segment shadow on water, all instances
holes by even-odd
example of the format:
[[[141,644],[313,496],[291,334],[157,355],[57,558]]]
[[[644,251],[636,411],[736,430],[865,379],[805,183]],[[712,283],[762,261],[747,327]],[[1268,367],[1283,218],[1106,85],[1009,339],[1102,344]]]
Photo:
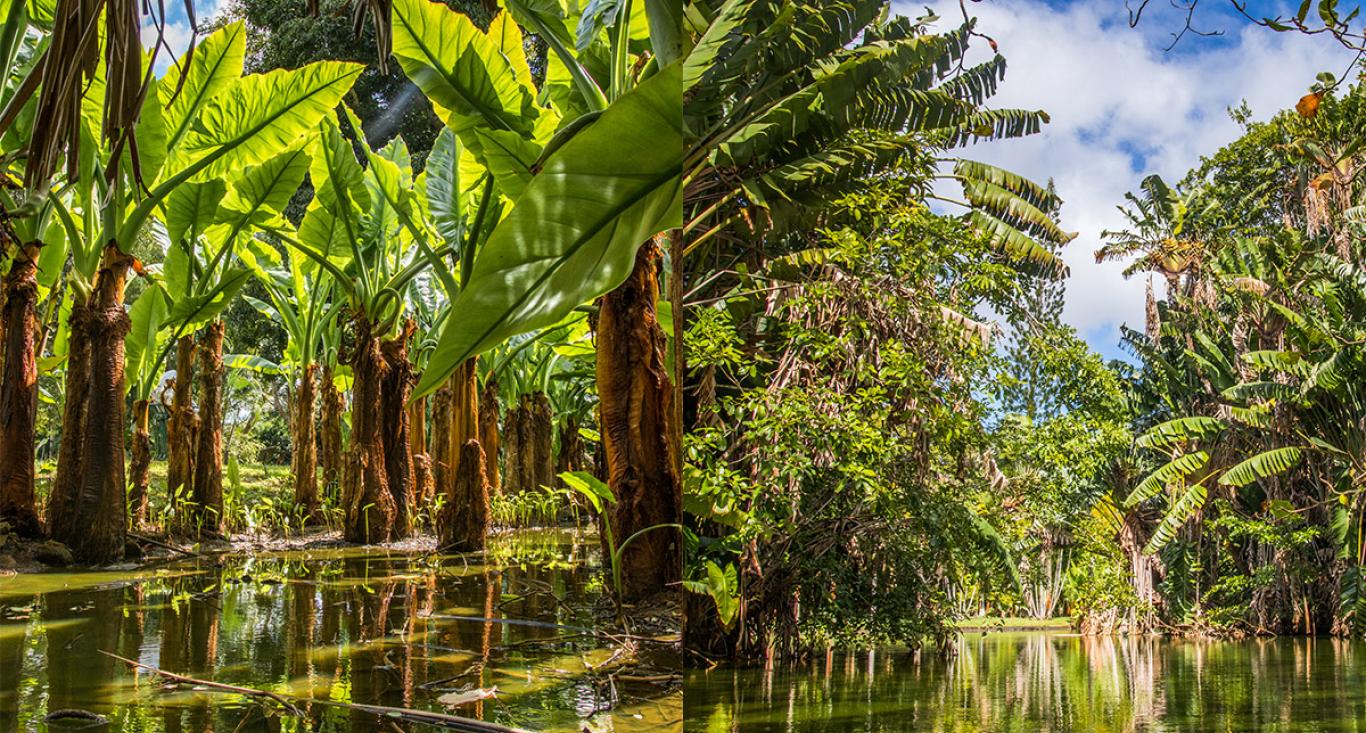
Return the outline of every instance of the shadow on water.
[[[1278,731],[1288,733],[1323,733],[1366,730],[1366,649],[1362,643],[1323,638],[1290,638],[1237,641],[1201,641],[1152,638],[1086,638],[1071,634],[1039,632],[963,636],[957,644],[957,657],[948,660],[891,650],[835,654],[815,662],[772,669],[718,669],[686,675],[685,732],[710,733],[896,732],[951,733],[1159,733],[1225,731]]]
[[[74,708],[104,715],[110,722],[93,730],[147,733],[263,731],[420,731],[432,728],[320,703],[334,701],[440,711],[533,730],[623,732],[677,729],[682,695],[655,682],[614,680],[587,668],[613,658],[613,640],[587,630],[603,628],[596,538],[567,531],[527,531],[493,537],[489,556],[448,556],[357,548],[219,555],[139,571],[35,574],[0,579],[0,732],[73,730],[89,721],[44,721],[49,712]],[[186,676],[301,697],[307,720],[280,714],[248,697],[167,682],[98,653],[102,650]],[[642,661],[660,668],[677,668],[676,652],[646,644],[639,651]],[[448,707],[438,698],[497,687],[497,696]]]

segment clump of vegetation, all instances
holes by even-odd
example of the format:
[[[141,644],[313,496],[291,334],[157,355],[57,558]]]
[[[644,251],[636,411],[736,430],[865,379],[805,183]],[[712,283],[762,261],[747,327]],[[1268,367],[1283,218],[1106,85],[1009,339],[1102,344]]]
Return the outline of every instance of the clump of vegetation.
[[[679,518],[677,401],[658,312],[663,232],[678,225],[682,145],[676,117],[682,53],[676,18],[656,5],[620,14],[512,2],[505,8],[408,0],[372,8],[366,23],[302,17],[278,2],[239,2],[182,58],[167,59],[165,37],[142,49],[143,20],[163,28],[164,10],[135,3],[3,0],[0,42],[0,307],[4,341],[0,391],[0,517],[23,536],[61,540],[81,563],[103,564],[124,557],[130,528],[203,542],[263,529],[337,528],[352,543],[390,542],[432,530],[446,549],[480,551],[488,531],[490,496],[554,485],[556,470],[597,470],[621,508],[607,521],[626,535]],[[678,579],[679,533],[668,530],[633,545],[623,558],[621,595],[641,600]],[[257,462],[288,463],[289,490],[249,475]],[[502,415],[515,427],[515,457],[499,443]],[[52,472],[38,482],[40,459]]]

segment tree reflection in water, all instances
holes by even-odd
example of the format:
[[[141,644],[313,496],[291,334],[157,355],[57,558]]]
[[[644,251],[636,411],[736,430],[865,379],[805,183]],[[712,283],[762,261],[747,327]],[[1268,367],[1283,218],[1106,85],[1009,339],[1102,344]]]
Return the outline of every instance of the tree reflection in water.
[[[1361,729],[1366,723],[1366,671],[1362,670],[1363,643],[1327,638],[1285,638],[1236,641],[1180,640],[1146,637],[1090,637],[1053,633],[971,634],[960,639],[950,660],[898,650],[835,652],[805,664],[689,673],[685,682],[685,731],[743,731],[747,733],[860,732],[987,733],[1099,731],[1119,733],[1254,730],[1320,731]]]
[[[523,532],[502,536],[488,556],[446,556],[357,548],[207,557],[146,571],[44,574],[0,580],[0,732],[43,730],[42,716],[57,709],[80,709],[106,716],[112,723],[102,730],[170,733],[249,730],[374,731],[381,724],[374,714],[319,704],[334,701],[437,710],[537,730],[660,730],[660,721],[679,720],[680,693],[657,684],[621,684],[611,712],[591,715],[604,691],[578,660],[608,656],[612,641],[592,634],[559,634],[556,627],[600,627],[601,585],[589,582],[599,572],[595,540],[572,532]],[[309,720],[307,724],[243,697],[164,682],[146,671],[133,672],[101,650],[183,675],[297,696]],[[497,686],[498,696],[447,709],[437,699],[444,693]],[[676,654],[663,647],[642,649],[644,658],[658,657],[660,665],[676,664]],[[418,726],[395,723],[399,730],[420,730]]]

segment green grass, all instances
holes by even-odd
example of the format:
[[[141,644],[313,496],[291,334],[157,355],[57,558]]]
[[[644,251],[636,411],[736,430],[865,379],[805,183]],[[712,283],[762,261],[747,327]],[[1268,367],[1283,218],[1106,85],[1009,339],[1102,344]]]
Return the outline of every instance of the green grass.
[[[1067,630],[1072,628],[1072,619],[1068,617],[1057,617],[1045,619],[1038,619],[1027,617],[982,616],[958,620],[955,624],[958,629],[964,631],[1005,631],[1028,630]]]

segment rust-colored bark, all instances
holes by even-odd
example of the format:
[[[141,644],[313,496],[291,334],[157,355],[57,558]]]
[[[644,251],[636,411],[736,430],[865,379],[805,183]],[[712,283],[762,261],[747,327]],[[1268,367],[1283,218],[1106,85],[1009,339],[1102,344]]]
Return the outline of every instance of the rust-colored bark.
[[[452,451],[452,444],[450,439],[452,390],[450,380],[432,393],[431,459],[432,463],[433,485],[435,495],[445,497],[449,495],[454,475],[452,468],[455,461]]]
[[[524,443],[523,458],[529,462],[524,472],[528,477],[532,488],[555,486],[553,443],[554,435],[553,412],[547,395],[541,392],[537,392],[523,396],[528,403],[528,418],[527,433],[530,438],[531,451],[527,451]]]
[[[37,327],[36,310],[37,289],[36,262],[41,243],[35,242],[19,247],[4,282],[4,302],[0,330],[3,337],[3,370],[0,374],[0,516],[17,534],[33,538],[40,537],[42,530],[35,504],[35,474],[34,461],[37,394],[37,373],[35,343]]]
[[[223,360],[224,325],[222,321],[214,321],[203,331],[198,349],[199,355],[198,375],[200,386],[199,428],[194,465],[191,514],[191,528],[201,536],[218,537],[223,535],[224,518],[222,477],[223,473],[222,429],[223,421],[223,390],[225,371]]]
[[[416,503],[413,462],[410,445],[407,403],[415,377],[408,359],[408,345],[416,326],[410,321],[397,338],[382,341],[367,321],[359,318],[355,324],[356,333],[355,348],[351,356],[353,379],[352,428],[343,485],[343,504],[346,510],[345,537],[354,542],[384,542],[407,536],[411,531]]]
[[[484,452],[485,460],[485,475],[490,492],[496,493],[501,490],[501,478],[499,466],[501,447],[499,398],[497,382],[490,377],[481,391],[478,422],[478,439]]]
[[[680,522],[682,499],[677,454],[679,444],[672,402],[673,392],[665,358],[665,339],[656,317],[658,249],[652,241],[639,250],[633,272],[623,284],[600,300],[596,370],[608,483],[617,499],[609,515],[618,544],[651,526]],[[680,533],[674,528],[650,530],[631,541],[622,556],[623,595],[626,600],[639,599],[667,589],[669,584],[681,580]]]
[[[125,498],[124,429],[124,339],[130,324],[123,305],[124,287],[132,259],[112,244],[107,245],[87,303],[72,307],[66,402],[58,470],[49,504],[48,523],[51,536],[67,545],[79,561],[98,564],[115,561],[123,557],[127,526]]]
[[[479,426],[479,398],[475,357],[467,360],[459,366],[449,380],[452,392],[451,406],[450,453],[452,460],[453,481],[459,481],[461,473],[465,470],[460,463],[465,454],[463,448],[469,440],[478,440]]]
[[[323,368],[322,378],[321,435],[321,453],[322,483],[327,494],[335,500],[338,496],[340,487],[343,455],[342,442],[341,418],[344,407],[341,391],[335,386],[334,375],[330,364]]]
[[[316,424],[314,420],[317,364],[308,364],[303,368],[292,408],[291,423],[292,442],[291,463],[294,504],[304,510],[305,524],[314,524],[320,520],[320,501],[317,478],[317,453]]]
[[[415,494],[419,506],[429,506],[434,499],[434,483],[430,456],[427,446],[427,428],[426,407],[427,399],[423,397],[413,401],[408,408],[410,451],[413,462]]]
[[[186,521],[181,501],[188,499],[193,479],[194,456],[199,426],[199,418],[193,404],[193,391],[194,365],[197,347],[193,336],[185,336],[178,339],[176,347],[176,375],[173,385],[173,396],[167,420],[168,504],[174,511],[177,522],[184,525]]]
[[[484,468],[484,453],[477,440],[470,439],[461,446],[459,463],[461,469],[456,476],[443,511],[442,519],[439,523],[440,544],[443,549],[458,552],[472,552],[484,549],[488,530],[488,514],[489,491]]]
[[[134,428],[132,438],[129,497],[128,498],[130,519],[134,527],[141,527],[147,521],[148,499],[148,490],[150,477],[151,445],[149,427],[149,404],[147,400],[137,400],[133,406]]]
[[[561,473],[584,470],[587,464],[586,455],[586,446],[579,432],[578,420],[572,416],[568,416],[560,425],[558,430],[559,440],[558,450],[555,462],[555,476]]]
[[[529,441],[525,436],[526,412],[523,402],[519,401],[508,405],[502,431],[504,467],[501,483],[502,489],[514,492],[524,491],[528,488],[527,479],[524,475],[525,462],[522,456],[524,450],[529,450]]]
[[[381,389],[383,417],[383,431],[382,436],[389,491],[394,500],[396,512],[394,530],[394,538],[408,537],[412,532],[414,517],[417,508],[413,458],[411,453],[409,416],[407,404],[416,377],[408,357],[409,340],[415,331],[415,324],[410,322],[398,338],[381,342],[381,350],[385,363]]]
[[[347,541],[367,543],[387,541],[393,537],[398,510],[389,489],[383,434],[384,426],[381,389],[386,367],[378,336],[372,334],[372,326],[361,318],[356,321],[356,342],[351,358],[353,376],[351,441],[347,452],[343,483],[343,500],[346,514],[344,534]]]
[[[79,432],[84,421],[89,394],[89,342],[84,336],[70,339],[64,384],[62,430],[58,454],[58,464],[46,507],[46,521],[50,534],[68,533],[75,512],[81,474],[81,443]],[[68,323],[73,332],[88,320],[89,307],[82,301],[73,304]]]

